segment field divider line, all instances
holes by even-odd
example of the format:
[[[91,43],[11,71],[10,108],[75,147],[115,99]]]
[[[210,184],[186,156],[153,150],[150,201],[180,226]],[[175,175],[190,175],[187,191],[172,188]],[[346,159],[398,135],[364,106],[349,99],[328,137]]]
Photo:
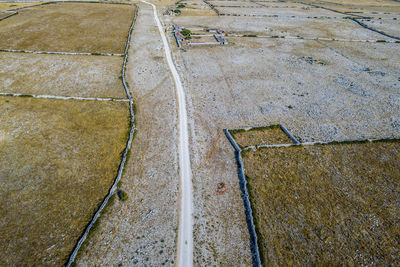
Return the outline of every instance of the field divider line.
[[[269,35],[265,35],[233,34],[228,34],[223,37],[228,38],[233,38],[237,37],[242,38],[261,38],[282,39],[301,40],[316,41],[320,41],[347,42],[351,42],[372,43],[380,43],[384,42],[389,43],[399,43],[398,41],[390,40],[368,39],[350,39],[332,38],[318,37],[312,38],[308,37],[286,36]]]
[[[247,14],[229,13],[220,13],[220,16],[246,17],[259,18],[294,18],[313,19],[327,19],[336,20],[343,19],[342,17],[324,16],[306,16],[292,15],[294,16],[288,15],[282,15],[274,14],[268,15],[258,14]]]
[[[18,14],[18,12],[13,12],[15,13],[12,13],[4,17],[0,18],[0,21],[4,20],[8,18]]]
[[[289,137],[294,144],[298,144],[300,143],[286,128],[286,127],[281,124],[279,124],[280,129]]]
[[[124,169],[128,154],[130,150],[135,130],[135,120],[133,106],[133,101],[131,95],[129,91],[128,85],[125,79],[126,69],[126,65],[132,32],[136,21],[139,7],[135,4],[132,4],[136,7],[135,9],[135,13],[129,30],[125,48],[124,60],[122,66],[121,75],[122,73],[122,81],[127,97],[129,101],[130,121],[130,127],[128,140],[126,141],[126,145],[122,153],[121,162],[118,168],[117,174],[112,185],[103,201],[88,224],[69,257],[66,267],[70,267],[74,262],[79,250],[86,239],[91,229],[98,219],[111,197],[115,194]]]
[[[228,140],[235,150],[235,155],[238,171],[240,186],[242,193],[242,197],[245,206],[246,220],[249,229],[251,250],[252,253],[253,265],[258,267],[261,266],[261,261],[259,252],[257,231],[255,226],[251,204],[249,197],[244,165],[242,158],[242,151],[255,150],[261,148],[295,147],[319,145],[351,144],[382,142],[399,142],[400,138],[394,138],[366,139],[356,140],[332,141],[299,142],[283,125],[279,124],[280,127],[294,143],[278,144],[247,146],[242,149],[232,136],[230,131],[239,130],[243,130],[247,131],[256,128],[272,126],[276,126],[277,125],[260,126],[224,129],[223,130]]]
[[[192,216],[193,204],[192,172],[191,167],[189,147],[189,136],[185,94],[181,80],[176,68],[173,62],[168,42],[161,23],[158,17],[156,6],[152,3],[142,0],[140,1],[151,6],[153,10],[154,19],[157,26],[163,43],[165,55],[167,62],[175,83],[178,109],[178,117],[179,125],[178,129],[179,135],[179,143],[178,147],[179,153],[179,162],[180,189],[179,209],[178,211],[179,217],[178,237],[177,246],[176,265],[180,267],[189,267],[193,266],[193,220]]]
[[[252,257],[253,266],[257,267],[261,267],[261,262],[258,244],[258,239],[256,229],[254,222],[253,213],[249,197],[247,182],[245,174],[244,165],[242,159],[242,150],[236,142],[230,133],[229,129],[223,129],[224,133],[235,150],[235,155],[237,166],[239,179],[239,183],[242,194],[241,194],[244,204],[246,218],[246,222],[248,227],[250,238],[250,246]]]
[[[75,100],[96,101],[105,101],[124,102],[128,102],[129,100],[130,99],[120,98],[112,98],[92,97],[86,97],[66,96],[46,95],[23,94],[21,93],[10,93],[0,92],[0,96],[4,96],[23,97],[28,97],[45,99],[49,99],[70,100]]]
[[[51,1],[46,1],[42,3],[33,5],[23,6],[11,9],[5,10],[6,11],[15,11],[28,8],[44,5],[60,3],[88,3],[103,4],[130,5],[132,4],[127,1],[126,3],[116,2],[106,2],[94,1],[80,0],[76,1],[60,0],[49,0]],[[23,1],[8,1],[6,2],[0,2],[1,3],[23,3]]]
[[[296,2],[305,5],[323,9],[342,14],[343,14],[348,16],[343,18],[346,19],[348,19],[353,21],[360,25],[360,26],[364,28],[372,31],[382,35],[396,40],[400,40],[400,37],[398,37],[388,34],[384,32],[371,27],[367,25],[360,21],[358,20],[361,19],[372,19],[371,17],[361,16],[363,15],[352,14],[352,12],[343,12],[333,9],[313,4],[302,2]]]
[[[371,27],[358,20],[357,18],[350,17],[346,18],[355,22],[364,28],[372,31],[382,35],[396,40],[400,40],[400,37],[395,36],[388,34],[384,32]]]
[[[334,9],[321,6],[314,4],[302,2],[295,2],[303,5],[310,6],[316,8],[324,9],[332,12],[348,16],[351,16],[359,18],[368,19],[369,17],[362,16],[355,14],[350,13],[352,12],[345,12],[339,11]]]
[[[376,139],[364,139],[354,140],[332,141],[323,141],[303,142],[299,143],[295,144],[296,143],[276,144],[264,144],[252,146],[247,146],[243,148],[243,151],[251,150],[255,149],[264,148],[269,148],[290,147],[307,146],[322,145],[326,145],[343,144],[364,143],[371,143],[384,141],[388,142],[399,141],[400,139],[396,138],[378,138]]]
[[[206,0],[204,0],[202,1],[212,9],[210,10],[213,10],[219,17],[220,15],[220,14],[219,10],[215,8],[215,6],[211,4],[211,3]]]
[[[4,49],[0,49],[0,52],[22,53],[41,54],[47,54],[66,55],[79,55],[98,56],[116,56],[123,57],[124,55],[125,54],[113,53],[107,53],[87,52],[67,52],[47,51],[42,51],[24,50]]]
[[[43,3],[31,5],[23,6],[11,9],[5,10],[6,11],[17,11],[23,9],[39,6],[48,4],[50,2],[43,2]],[[0,2],[1,3],[21,3],[21,1],[8,1],[6,2]]]

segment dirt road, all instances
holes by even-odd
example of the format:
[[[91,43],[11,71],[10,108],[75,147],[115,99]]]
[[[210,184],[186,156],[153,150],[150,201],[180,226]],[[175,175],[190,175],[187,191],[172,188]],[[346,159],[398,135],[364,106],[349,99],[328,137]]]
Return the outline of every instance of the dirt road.
[[[155,21],[160,33],[164,45],[165,55],[169,67],[174,78],[177,95],[177,101],[179,112],[179,157],[180,179],[180,193],[179,226],[178,240],[177,257],[177,266],[192,266],[193,262],[193,228],[192,211],[193,207],[192,198],[192,173],[190,163],[188,129],[185,95],[181,81],[175,66],[172,60],[168,42],[157,14],[157,10],[154,4],[143,1],[141,1],[152,6]]]

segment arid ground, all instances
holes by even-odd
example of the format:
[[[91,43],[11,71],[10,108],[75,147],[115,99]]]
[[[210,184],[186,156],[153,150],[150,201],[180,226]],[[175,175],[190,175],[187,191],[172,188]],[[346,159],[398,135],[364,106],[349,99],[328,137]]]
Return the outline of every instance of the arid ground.
[[[38,5],[42,3],[0,3],[2,9],[21,7],[17,14],[0,21],[0,59],[0,109],[2,115],[0,119],[0,175],[1,179],[0,200],[0,246],[1,254],[0,265],[64,265],[89,222],[109,191],[117,174],[130,129],[129,101],[123,87],[121,73],[123,56],[99,56],[95,52],[123,53],[135,10],[134,5],[119,5],[76,3],[55,3]],[[108,19],[106,24],[99,25],[98,20]],[[88,50],[92,54],[73,54]],[[48,52],[62,52],[58,54],[45,54]],[[16,53],[12,50],[23,50]]]
[[[193,266],[253,266],[255,260],[245,193],[237,165],[242,154],[261,260],[264,265],[284,265],[375,264],[382,265],[399,264],[398,220],[399,216],[400,60],[400,2],[393,0],[315,0],[295,1],[253,0],[154,1],[158,15],[186,96],[193,191]],[[130,129],[134,129],[134,136],[116,193],[102,212],[74,260],[77,266],[174,266],[177,262],[181,191],[179,147],[179,107],[175,83],[151,6],[142,2],[26,2],[0,3],[0,204],[0,251],[0,265],[64,265],[89,221],[110,190],[126,147]],[[189,29],[193,35],[179,49],[172,32],[173,25]],[[236,151],[223,132],[229,128],[241,151]],[[214,37],[219,29],[226,44],[220,45]],[[130,103],[132,99],[135,124],[131,123]],[[279,125],[283,126],[293,135],[290,139]],[[126,42],[132,24],[133,28],[130,42]]]

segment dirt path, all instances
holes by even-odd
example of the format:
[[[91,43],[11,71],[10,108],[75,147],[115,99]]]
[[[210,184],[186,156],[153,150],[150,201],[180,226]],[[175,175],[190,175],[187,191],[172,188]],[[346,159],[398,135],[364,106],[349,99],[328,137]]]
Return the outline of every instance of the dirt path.
[[[117,196],[107,208],[93,234],[87,239],[76,262],[78,266],[173,266],[176,260],[176,247],[178,223],[178,154],[177,111],[174,82],[164,56],[163,44],[158,29],[154,23],[153,15],[151,6],[140,3],[137,19],[133,33],[126,70],[126,79],[135,104],[136,134],[133,140],[131,150],[122,179],[120,188],[128,194],[127,201],[120,201]]]
[[[157,14],[157,10],[154,4],[143,1],[141,1],[152,6],[155,21],[160,33],[163,43],[167,62],[174,79],[178,99],[177,100],[179,111],[179,156],[180,178],[180,198],[178,244],[177,253],[177,266],[192,266],[193,262],[193,227],[192,212],[193,208],[192,197],[192,172],[190,162],[189,148],[188,127],[186,106],[185,95],[181,81],[175,66],[172,60],[168,42]]]

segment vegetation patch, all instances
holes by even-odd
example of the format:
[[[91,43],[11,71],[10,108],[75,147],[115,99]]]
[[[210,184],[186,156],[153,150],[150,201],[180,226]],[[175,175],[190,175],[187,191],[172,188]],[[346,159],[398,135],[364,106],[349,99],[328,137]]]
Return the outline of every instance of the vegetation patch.
[[[0,266],[29,265],[45,265],[60,266],[64,264],[73,248],[114,181],[120,162],[120,154],[126,146],[126,134],[129,124],[129,107],[127,102],[58,100],[14,97],[0,97],[0,164],[0,175],[1,179],[0,196],[1,217],[0,222],[0,249],[3,253],[0,257]]]
[[[273,265],[366,265],[400,265],[399,239],[400,235],[400,168],[400,140],[389,141],[359,142],[349,142],[323,145],[264,148],[243,153],[243,157],[251,203],[258,236],[260,253],[264,262]]]
[[[248,130],[244,129],[234,130],[230,130],[230,132],[237,143],[241,147],[262,145],[275,144],[291,144],[292,140],[283,132],[279,125],[272,125],[270,126],[262,127],[258,127],[252,128]]]
[[[0,3],[0,11],[8,10],[13,9],[29,6],[33,5],[37,5],[39,3],[37,2],[4,2]]]
[[[1,22],[0,33],[0,49],[7,49],[43,51],[77,52],[96,53],[123,53],[126,41],[126,35],[129,30],[134,15],[135,7],[131,5],[85,3],[52,3],[52,4],[30,7],[19,10],[19,15],[11,17]]]
[[[120,189],[117,191],[117,194],[120,200],[122,201],[126,201],[128,198],[128,194],[124,191]]]

